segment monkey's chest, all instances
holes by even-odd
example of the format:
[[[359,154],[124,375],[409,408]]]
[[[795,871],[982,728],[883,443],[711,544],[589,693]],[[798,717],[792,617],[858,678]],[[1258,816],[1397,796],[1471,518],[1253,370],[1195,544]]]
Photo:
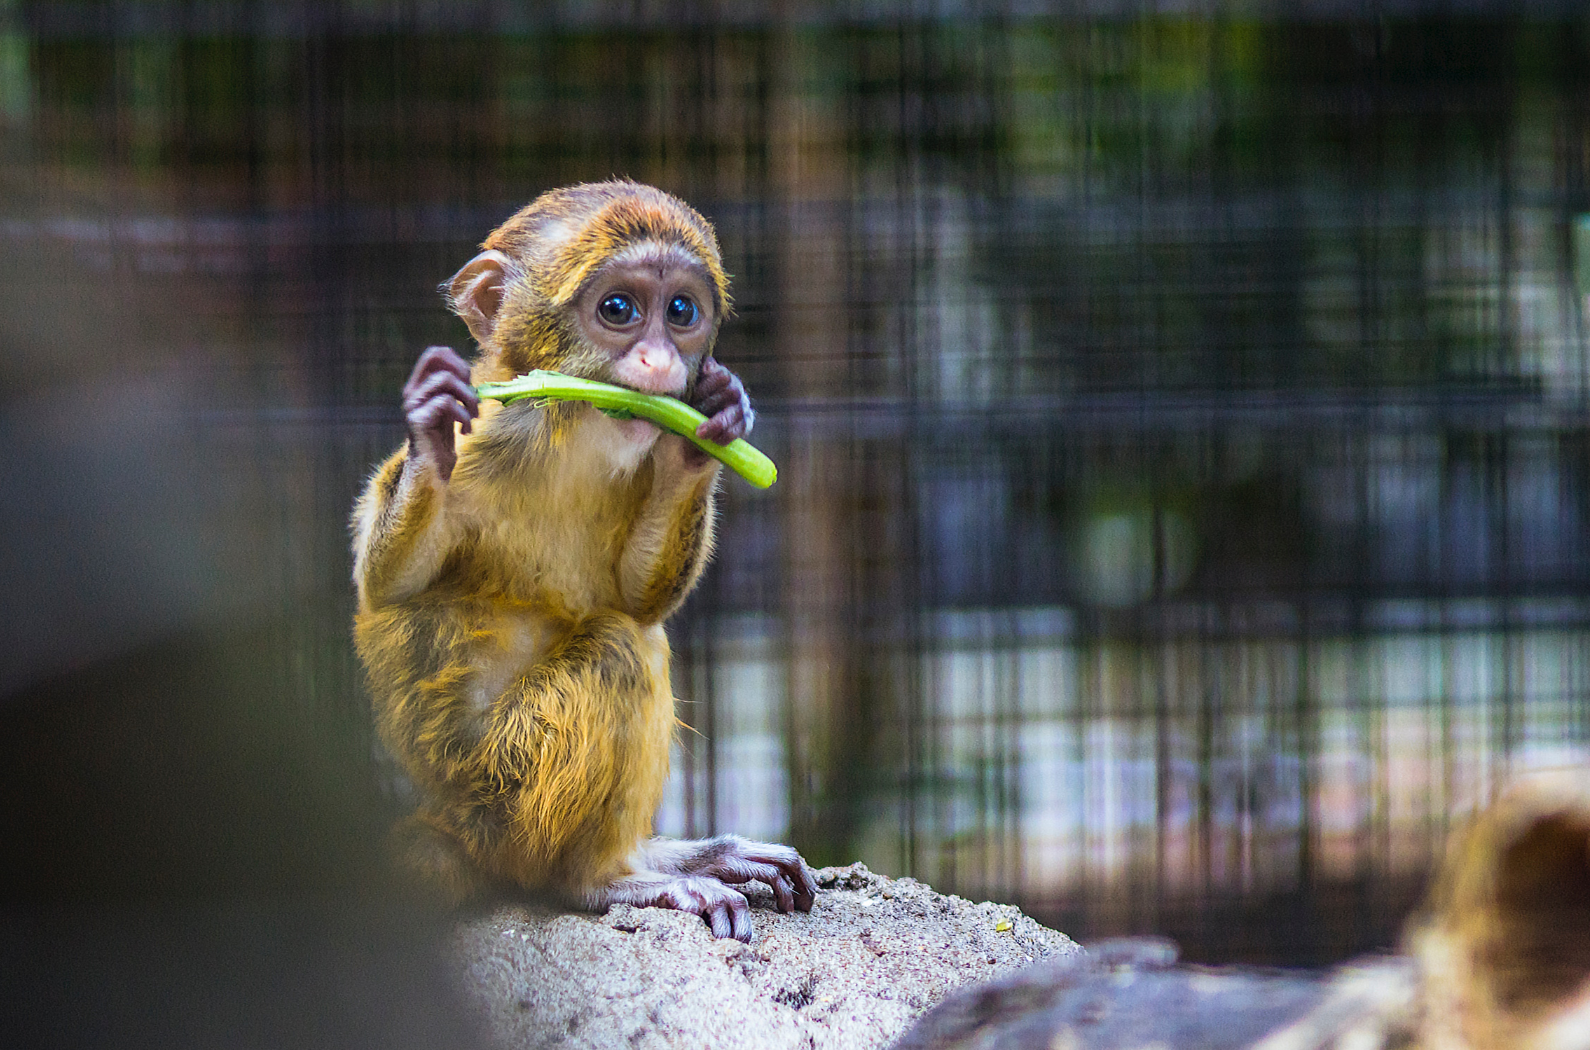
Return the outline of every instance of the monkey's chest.
[[[578,619],[621,607],[617,570],[627,533],[622,523],[609,521],[597,514],[572,515],[544,509],[544,513],[513,519],[499,516],[480,523],[476,530],[477,542],[471,545],[476,577],[492,590],[565,619]]]

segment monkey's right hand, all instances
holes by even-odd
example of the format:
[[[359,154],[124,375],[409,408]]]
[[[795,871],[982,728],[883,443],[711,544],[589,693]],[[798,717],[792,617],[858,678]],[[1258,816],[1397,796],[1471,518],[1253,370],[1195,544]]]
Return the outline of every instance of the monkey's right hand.
[[[422,352],[403,390],[403,404],[408,435],[415,459],[432,465],[443,482],[449,480],[457,459],[455,444],[455,424],[461,424],[463,434],[471,431],[471,420],[478,415],[479,401],[470,382],[470,367],[464,359],[449,347],[433,346]]]

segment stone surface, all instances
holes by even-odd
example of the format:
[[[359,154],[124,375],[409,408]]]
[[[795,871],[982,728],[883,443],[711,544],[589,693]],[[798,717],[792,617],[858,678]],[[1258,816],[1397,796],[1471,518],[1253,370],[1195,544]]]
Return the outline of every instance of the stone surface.
[[[750,891],[756,933],[751,944],[715,939],[697,916],[653,908],[614,907],[604,916],[563,913],[515,903],[460,923],[454,943],[464,993],[477,1008],[492,1042],[508,1048],[807,1048],[841,1050],[884,1047],[903,1033],[919,1016],[959,986],[1005,976],[1033,962],[1079,952],[1076,942],[1025,917],[1015,906],[973,902],[937,892],[913,879],[890,880],[858,865],[817,871],[821,891],[811,914],[781,915],[772,910],[771,893]]]
[[[1129,940],[1092,945],[1088,954],[1042,963],[983,985],[956,991],[916,1023],[892,1050],[1023,1050],[1052,1047],[1079,1050],[1367,1050],[1410,1046],[1416,991],[1415,969],[1407,958],[1379,957],[1363,959],[1328,973],[1240,967],[1171,966],[1167,959],[1142,958]]]

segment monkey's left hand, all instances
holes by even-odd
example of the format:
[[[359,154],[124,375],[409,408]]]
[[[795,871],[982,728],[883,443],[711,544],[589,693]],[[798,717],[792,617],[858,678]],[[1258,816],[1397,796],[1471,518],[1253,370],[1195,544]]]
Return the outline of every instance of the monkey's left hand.
[[[741,379],[709,355],[703,361],[688,403],[709,418],[696,429],[696,436],[722,444],[747,436],[753,428],[756,415]]]

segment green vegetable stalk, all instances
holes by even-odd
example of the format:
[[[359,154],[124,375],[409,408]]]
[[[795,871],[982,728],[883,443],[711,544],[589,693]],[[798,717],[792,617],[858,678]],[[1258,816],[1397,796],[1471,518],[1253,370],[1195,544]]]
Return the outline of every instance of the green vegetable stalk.
[[[756,487],[768,488],[777,478],[776,466],[768,457],[745,440],[737,438],[726,445],[696,437],[695,430],[707,417],[675,398],[641,393],[627,388],[538,369],[505,382],[481,384],[475,388],[479,396],[508,403],[525,398],[541,400],[575,400],[589,402],[608,414],[624,418],[639,416],[684,437],[731,468]]]

